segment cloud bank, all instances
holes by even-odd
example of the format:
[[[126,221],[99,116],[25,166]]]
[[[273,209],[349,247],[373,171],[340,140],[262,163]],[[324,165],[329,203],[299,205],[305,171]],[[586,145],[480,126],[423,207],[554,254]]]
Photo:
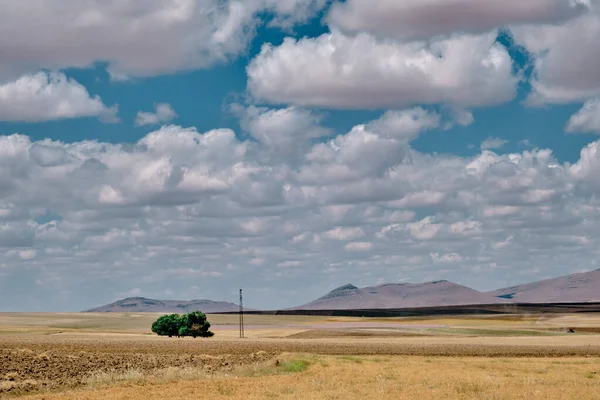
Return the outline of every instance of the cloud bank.
[[[165,296],[164,281],[168,280],[169,289],[187,298],[199,294],[188,287],[191,279],[204,297],[229,298],[223,291],[242,283],[248,288],[277,287],[286,292],[280,305],[292,305],[321,292],[326,286],[349,280],[361,284],[383,279],[388,281],[454,278],[483,289],[500,286],[514,275],[521,281],[539,274],[559,274],[565,264],[574,269],[591,269],[598,261],[600,142],[594,142],[582,150],[580,159],[574,164],[558,164],[551,151],[542,149],[502,155],[486,150],[473,157],[422,154],[410,147],[409,139],[439,124],[436,114],[417,109],[389,114],[325,141],[310,143],[312,135],[296,140],[305,142],[293,165],[272,154],[280,148],[265,140],[241,142],[232,130],[220,129],[203,133],[171,124],[150,133],[132,146],[91,141],[64,143],[50,140],[34,141],[23,135],[0,136],[0,262],[4,272],[18,275],[26,270],[42,293],[49,290],[74,294],[85,291],[88,299],[105,298],[90,282],[120,294],[144,284],[146,294]],[[252,129],[291,131],[304,119],[303,126],[318,128],[318,121],[310,113],[293,109],[248,111]],[[316,281],[322,282],[307,292],[296,287]],[[17,301],[24,297],[5,288]]]

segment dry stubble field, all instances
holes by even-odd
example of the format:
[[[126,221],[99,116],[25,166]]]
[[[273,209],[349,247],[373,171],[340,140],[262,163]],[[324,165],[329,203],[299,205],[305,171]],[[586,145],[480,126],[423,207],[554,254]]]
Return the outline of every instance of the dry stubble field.
[[[0,314],[0,397],[42,399],[186,399],[190,398],[257,399],[271,398],[326,399],[379,398],[412,399],[600,399],[600,315],[489,316],[428,318],[360,318],[269,316],[247,316],[247,339],[237,339],[237,317],[233,315],[209,315],[216,337],[209,339],[167,339],[151,335],[148,328],[157,315],[139,314]],[[566,333],[571,327],[576,333]]]

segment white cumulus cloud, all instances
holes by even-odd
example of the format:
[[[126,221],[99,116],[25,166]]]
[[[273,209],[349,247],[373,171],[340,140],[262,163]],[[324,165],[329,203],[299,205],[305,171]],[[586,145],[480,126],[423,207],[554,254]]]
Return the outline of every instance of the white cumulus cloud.
[[[74,80],[68,78],[62,73],[52,73],[40,72],[33,75],[23,76],[13,82],[0,85],[0,121],[15,121],[36,122],[81,117],[97,117],[106,122],[118,122],[118,106],[107,107],[98,96],[91,96],[85,87]]]
[[[405,40],[421,39],[460,32],[483,33],[503,26],[534,23],[554,23],[569,19],[583,12],[588,8],[583,0],[570,1],[562,0],[500,0],[380,0],[376,1],[364,0],[348,0],[334,3],[329,12],[327,19],[330,25],[347,33],[369,32],[380,37],[393,37]]]
[[[147,76],[203,68],[229,60],[244,52],[261,22],[260,14],[269,14],[272,25],[291,27],[298,22],[305,22],[325,5],[325,0],[167,0],[163,1],[131,0],[126,1],[116,0],[66,2],[58,0],[39,0],[34,7],[26,1],[5,1],[0,3],[0,23],[3,39],[0,43],[0,53],[2,60],[0,67],[0,82],[13,80],[22,75],[34,72],[41,68],[57,69],[71,67],[85,68],[97,62],[106,62],[113,78],[120,79],[132,76]]]
[[[136,126],[155,125],[161,124],[169,122],[177,117],[176,113],[170,104],[166,103],[158,103],[154,105],[155,113],[138,111],[135,122]]]
[[[504,147],[509,141],[501,138],[495,137],[489,137],[483,141],[480,146],[480,149],[483,150],[498,149]]]
[[[349,243],[344,247],[346,251],[353,252],[362,252],[371,250],[373,248],[373,244],[369,242],[351,242],[353,243]]]
[[[575,114],[570,117],[565,130],[570,133],[596,133],[600,134],[600,98],[596,98],[586,102],[582,108]]]
[[[23,250],[19,251],[19,256],[22,260],[26,260],[25,261],[34,259],[36,257],[37,251],[34,249],[29,249],[27,250]]]
[[[416,104],[445,104],[459,108],[497,104],[510,100],[515,96],[516,77],[513,76],[511,59],[505,48],[495,42],[496,34],[472,35],[460,35],[428,42],[399,43],[387,40],[379,40],[365,33],[351,38],[335,31],[316,38],[306,38],[298,40],[287,38],[280,46],[264,45],[259,55],[254,58],[247,68],[249,90],[256,100],[277,104],[284,103],[305,106],[347,109],[366,108],[400,108]]]
[[[290,107],[282,109],[272,109],[251,106],[247,108],[234,105],[234,110],[241,118],[241,125],[274,156],[292,162],[308,150],[309,140],[330,135],[330,130],[320,126],[321,117],[305,109],[294,107]]]
[[[596,67],[600,62],[600,54],[597,50],[600,46],[600,2],[593,0],[589,2],[591,10],[579,17],[561,24],[548,24],[517,27],[512,30],[517,42],[523,45],[532,54],[534,65],[534,74],[531,81],[532,92],[527,100],[531,105],[541,105],[549,103],[569,103],[588,99],[600,95],[600,70]]]

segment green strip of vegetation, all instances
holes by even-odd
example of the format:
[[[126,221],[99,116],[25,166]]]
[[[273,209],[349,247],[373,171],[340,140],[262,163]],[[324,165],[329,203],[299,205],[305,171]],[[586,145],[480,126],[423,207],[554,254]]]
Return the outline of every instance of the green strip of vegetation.
[[[283,372],[290,373],[296,373],[303,372],[309,367],[310,363],[305,360],[299,359],[297,360],[293,360],[287,361],[282,364],[281,365],[281,369]]]

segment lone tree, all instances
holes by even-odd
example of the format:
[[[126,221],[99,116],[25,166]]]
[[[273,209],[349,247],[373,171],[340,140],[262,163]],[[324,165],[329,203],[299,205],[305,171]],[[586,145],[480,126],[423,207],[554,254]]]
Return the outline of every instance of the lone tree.
[[[210,337],[215,336],[213,332],[209,331],[210,324],[207,320],[206,316],[203,312],[195,311],[182,316],[179,321],[180,321],[179,336],[191,336],[195,338],[198,337]]]
[[[152,325],[152,331],[160,336],[178,337],[191,336],[195,338],[198,337],[210,337],[215,336],[213,332],[209,331],[210,323],[208,322],[205,314],[197,311],[182,315],[176,314],[164,315],[158,318]]]
[[[180,318],[179,314],[173,314],[169,315],[164,315],[158,318],[152,325],[152,331],[160,336],[167,336],[171,337],[175,336],[179,336]]]

